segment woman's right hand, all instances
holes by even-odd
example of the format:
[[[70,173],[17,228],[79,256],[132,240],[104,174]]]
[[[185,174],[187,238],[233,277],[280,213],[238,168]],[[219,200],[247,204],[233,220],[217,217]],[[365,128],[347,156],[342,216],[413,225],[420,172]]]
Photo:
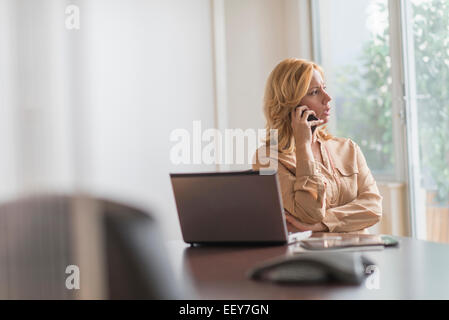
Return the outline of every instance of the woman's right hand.
[[[295,108],[292,112],[291,121],[295,142],[297,149],[311,146],[312,142],[312,132],[311,127],[319,125],[323,123],[323,120],[306,121],[310,115],[314,115],[316,117],[315,111],[309,109],[307,106],[300,106]]]

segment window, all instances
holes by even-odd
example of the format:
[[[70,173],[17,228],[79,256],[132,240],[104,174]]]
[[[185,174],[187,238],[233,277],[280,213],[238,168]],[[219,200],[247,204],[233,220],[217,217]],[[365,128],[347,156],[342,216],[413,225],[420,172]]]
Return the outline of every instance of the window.
[[[411,145],[417,152],[411,158],[415,165],[412,174],[417,182],[413,186],[412,194],[415,202],[416,210],[416,229],[425,239],[444,242],[449,242],[449,92],[448,84],[449,80],[449,1],[435,0],[413,0],[404,4],[407,14],[405,23],[410,34],[408,41],[405,46],[405,52],[408,62],[409,76],[407,80],[409,89],[408,93],[412,114],[415,120],[408,123],[409,131],[418,138]]]
[[[402,180],[408,188],[412,235],[419,238],[449,243],[449,89],[447,85],[449,81],[449,2],[444,0],[320,0],[312,2],[314,9],[314,41],[315,57],[325,69],[328,85],[334,100],[334,119],[331,130],[339,136],[350,137],[359,144],[373,173],[378,180]]]
[[[393,148],[391,77],[391,60],[389,52],[389,38],[388,5],[387,0],[374,1],[370,0],[319,0],[320,40],[318,46],[322,65],[325,70],[329,89],[333,98],[334,120],[332,131],[338,136],[349,137],[359,144],[367,160],[369,166],[375,176],[390,177],[394,175],[395,158]]]

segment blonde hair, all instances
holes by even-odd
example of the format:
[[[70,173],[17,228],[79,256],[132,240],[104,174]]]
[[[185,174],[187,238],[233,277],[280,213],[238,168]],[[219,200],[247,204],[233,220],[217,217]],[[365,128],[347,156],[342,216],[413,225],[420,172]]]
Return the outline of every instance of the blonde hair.
[[[265,89],[264,102],[264,112],[266,120],[266,145],[268,146],[272,143],[270,129],[278,129],[278,151],[285,153],[290,153],[295,151],[295,143],[291,121],[290,114],[295,107],[299,106],[300,102],[307,93],[313,74],[313,70],[318,70],[324,79],[324,72],[318,65],[310,61],[298,59],[290,58],[282,61],[273,69],[268,78]],[[326,140],[331,139],[331,135],[325,131],[325,128],[319,128],[317,132],[318,136]]]

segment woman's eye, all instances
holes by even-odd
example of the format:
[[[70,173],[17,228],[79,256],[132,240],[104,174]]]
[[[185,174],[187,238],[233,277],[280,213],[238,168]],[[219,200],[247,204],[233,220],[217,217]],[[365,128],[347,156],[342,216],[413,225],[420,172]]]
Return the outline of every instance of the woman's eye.
[[[315,90],[311,92],[311,95],[315,95],[318,94],[318,90]]]

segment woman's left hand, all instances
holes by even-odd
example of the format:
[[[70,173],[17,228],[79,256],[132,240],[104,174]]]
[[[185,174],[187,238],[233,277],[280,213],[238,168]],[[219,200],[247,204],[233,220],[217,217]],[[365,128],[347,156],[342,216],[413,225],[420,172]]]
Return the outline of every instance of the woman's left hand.
[[[327,227],[321,222],[320,222],[316,224],[306,224],[301,222],[289,214],[287,212],[285,215],[287,222],[300,232],[308,231],[310,230],[314,232],[318,232],[327,231]]]

